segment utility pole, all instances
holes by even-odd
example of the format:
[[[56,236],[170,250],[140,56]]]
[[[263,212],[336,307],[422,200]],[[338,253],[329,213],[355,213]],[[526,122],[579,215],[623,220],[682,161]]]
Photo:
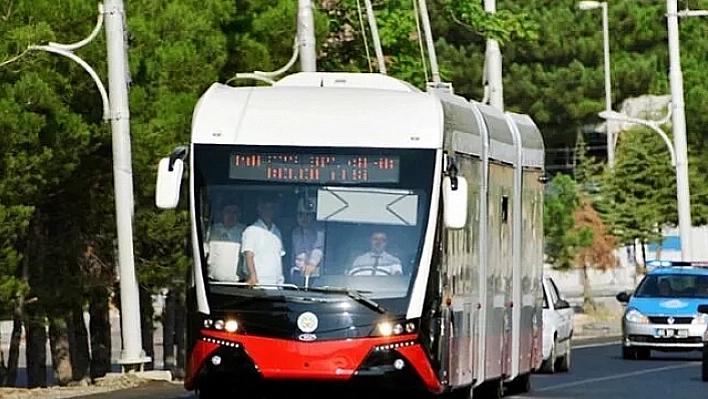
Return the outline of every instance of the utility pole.
[[[139,293],[134,262],[133,235],[132,225],[133,219],[133,190],[128,95],[129,68],[128,63],[124,4],[122,0],[107,0],[104,7],[108,61],[108,76],[113,154],[114,188],[119,259],[122,344],[123,348],[119,361],[124,368],[130,369],[152,361],[145,354],[142,344]]]
[[[603,36],[604,71],[605,87],[605,101],[606,111],[612,111],[611,73],[609,38],[609,8],[607,2],[601,2],[602,12]],[[609,119],[606,123],[606,137],[608,161],[608,165],[610,169],[614,168],[615,160],[615,153],[613,131],[613,125]]]
[[[313,72],[317,71],[317,59],[313,9],[311,0],[298,0],[298,25],[297,32],[301,71],[304,72]]]
[[[672,120],[674,147],[676,154],[676,169],[679,231],[681,245],[682,261],[692,261],[691,248],[692,244],[691,237],[692,224],[691,220],[690,197],[685,112],[683,82],[680,60],[679,33],[678,20],[678,9],[677,0],[667,0],[667,17],[669,60],[670,67],[669,74],[671,94]]]
[[[489,101],[490,105],[502,111],[504,110],[503,91],[502,68],[502,56],[499,44],[496,40],[490,39],[486,39],[485,64],[485,76],[489,90]],[[496,7],[495,0],[484,0],[484,7],[485,11],[492,14],[496,12]]]

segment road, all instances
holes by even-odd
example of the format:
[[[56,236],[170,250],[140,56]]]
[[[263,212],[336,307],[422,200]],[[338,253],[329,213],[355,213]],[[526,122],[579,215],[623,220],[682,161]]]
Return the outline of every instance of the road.
[[[631,398],[654,399],[694,399],[705,398],[708,385],[700,380],[700,356],[698,352],[686,354],[667,354],[655,353],[650,361],[626,361],[619,358],[620,349],[617,344],[597,343],[577,346],[574,350],[571,373],[551,375],[534,375],[532,379],[533,390],[530,394],[508,397],[515,399],[531,398],[540,399],[624,399]],[[84,397],[86,399],[186,399],[195,397],[184,391],[180,385],[161,383],[154,383],[150,387]]]
[[[674,398],[691,399],[705,398],[708,387],[708,383],[703,383],[700,378],[700,356],[699,352],[684,354],[672,354],[652,353],[652,359],[644,361],[623,361],[620,356],[620,348],[617,344],[575,348],[573,355],[573,362],[571,372],[566,374],[546,375],[535,375],[532,382],[533,393],[513,398],[562,399],[624,399],[631,398],[654,399]]]

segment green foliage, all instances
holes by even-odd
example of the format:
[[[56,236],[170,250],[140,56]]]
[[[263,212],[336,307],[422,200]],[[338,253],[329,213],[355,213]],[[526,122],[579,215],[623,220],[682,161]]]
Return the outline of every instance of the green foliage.
[[[573,262],[579,251],[592,245],[594,238],[593,231],[587,226],[577,227],[575,214],[580,208],[581,204],[580,197],[576,183],[570,176],[558,173],[550,183],[544,201],[544,234],[546,247],[545,252],[549,261],[555,269],[566,270],[573,267]]]
[[[189,214],[185,211],[166,211],[160,212],[142,211],[136,215],[136,237],[149,237],[150,239],[137,240],[135,250],[136,262],[139,266],[138,271],[138,280],[144,283],[158,288],[174,286],[175,280],[182,279],[186,272],[190,262],[186,256],[187,239],[189,230]]]
[[[670,162],[665,144],[657,134],[647,128],[641,127],[623,133],[617,148],[616,164],[606,183],[606,191],[613,205],[610,209],[609,218],[614,224],[614,234],[625,244],[637,239],[647,242],[654,242],[660,238],[658,226],[669,224],[676,225],[676,191],[675,174]]]
[[[644,242],[658,242],[661,237],[661,226],[676,226],[678,222],[675,168],[671,165],[669,151],[665,143],[658,134],[646,127],[637,127],[622,133],[617,148],[617,156],[615,168],[605,178],[604,195],[608,201],[602,207],[606,217],[612,224],[614,233],[622,243],[628,244],[637,240]],[[691,196],[693,224],[705,223],[707,187],[699,182],[700,169],[704,163],[693,156],[689,165],[691,185]],[[670,129],[663,127],[664,131],[670,136]]]
[[[443,0],[442,5],[454,22],[486,38],[497,40],[502,45],[512,40],[538,40],[539,21],[532,19],[528,13],[510,9],[500,9],[493,14],[485,12],[482,2],[474,2],[462,0]]]

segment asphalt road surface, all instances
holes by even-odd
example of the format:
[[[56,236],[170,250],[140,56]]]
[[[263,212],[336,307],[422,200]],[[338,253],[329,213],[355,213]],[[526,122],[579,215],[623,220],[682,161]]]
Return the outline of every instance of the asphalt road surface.
[[[618,344],[597,343],[577,346],[574,350],[571,373],[548,375],[533,375],[532,380],[532,393],[510,397],[516,399],[528,398],[543,399],[627,399],[631,398],[654,399],[702,399],[708,397],[708,383],[703,383],[700,378],[700,356],[699,352],[679,354],[665,354],[654,352],[650,361],[627,361],[620,358],[620,349]],[[84,397],[86,399],[180,399],[195,398],[178,385],[157,382],[142,388]]]

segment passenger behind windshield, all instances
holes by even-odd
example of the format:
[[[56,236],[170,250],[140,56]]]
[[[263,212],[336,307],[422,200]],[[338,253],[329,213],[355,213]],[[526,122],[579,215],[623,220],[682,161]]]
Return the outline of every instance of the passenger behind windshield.
[[[353,276],[382,276],[403,275],[402,265],[400,259],[386,252],[388,242],[388,238],[386,234],[382,232],[374,232],[371,236],[371,249],[366,253],[356,258],[353,263],[352,267],[347,274]]]
[[[219,242],[227,242],[241,244],[242,234],[246,226],[240,222],[241,218],[241,212],[239,206],[232,201],[227,201],[225,206],[221,209],[220,216],[208,231],[207,241],[211,249],[210,257],[209,278],[221,281],[236,281],[247,276],[243,263],[238,258],[239,246],[233,248],[234,253],[227,253],[228,249],[220,246]]]
[[[238,205],[229,202],[222,210],[221,215],[221,221],[214,223],[209,234],[209,241],[214,240],[231,241],[240,243],[243,232],[246,227],[241,221],[242,214]]]
[[[250,286],[258,284],[267,285],[284,284],[282,258],[285,254],[283,248],[281,232],[274,223],[277,207],[275,198],[269,197],[258,197],[257,210],[258,218],[254,223],[245,229],[242,238],[242,249],[249,274],[247,282]]]
[[[290,273],[292,278],[299,276],[320,276],[320,267],[324,256],[325,238],[324,231],[318,226],[314,222],[316,208],[314,199],[302,198],[298,201],[297,218],[297,225],[292,232],[292,256]]]

